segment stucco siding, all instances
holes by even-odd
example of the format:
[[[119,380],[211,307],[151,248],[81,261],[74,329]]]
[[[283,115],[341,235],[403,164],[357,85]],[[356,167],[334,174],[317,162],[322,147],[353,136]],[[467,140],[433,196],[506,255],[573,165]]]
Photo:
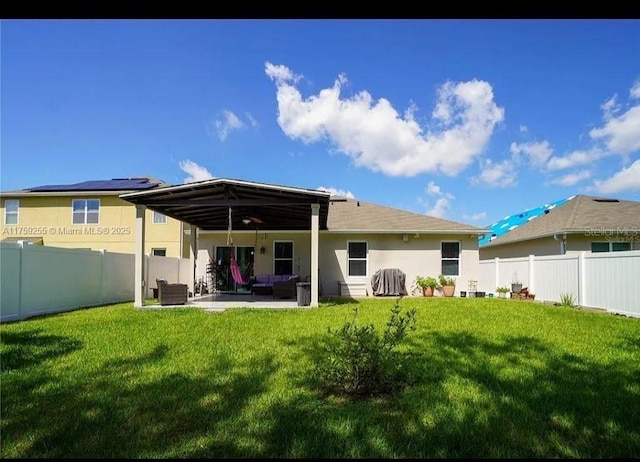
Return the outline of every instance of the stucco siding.
[[[548,237],[535,239],[492,247],[480,247],[479,251],[480,259],[485,260],[492,259],[496,257],[505,258],[526,257],[530,255],[544,256],[553,255],[561,255],[560,241],[556,241],[552,236]]]
[[[478,279],[479,261],[476,236],[420,235],[419,239],[412,235],[408,235],[408,241],[404,242],[401,234],[341,234],[324,232],[319,235],[319,277],[323,296],[339,294],[339,282],[344,282],[358,288],[352,295],[372,296],[371,277],[379,268],[400,268],[406,275],[407,290],[411,292],[413,281],[417,275],[437,277],[441,272],[441,241],[461,241],[460,276],[457,277],[456,294],[461,290],[466,290],[469,279]],[[310,274],[310,233],[301,233],[259,232],[257,242],[255,233],[233,232],[233,244],[237,246],[256,246],[254,274],[273,274],[273,242],[279,240],[294,241],[294,272],[298,273],[303,279]],[[227,245],[227,233],[204,233],[199,234],[196,277],[205,277],[207,261],[215,256],[215,247]],[[349,241],[366,241],[368,246],[367,263],[367,274],[363,277],[348,277],[347,245]],[[265,247],[265,255],[258,252],[261,246]],[[360,293],[359,287],[365,289]]]

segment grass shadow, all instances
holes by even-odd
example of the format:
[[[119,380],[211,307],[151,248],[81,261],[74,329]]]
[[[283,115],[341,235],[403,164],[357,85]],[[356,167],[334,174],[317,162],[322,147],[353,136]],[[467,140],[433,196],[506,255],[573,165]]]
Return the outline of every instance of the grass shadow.
[[[41,329],[33,329],[33,330],[18,332],[4,332],[1,337],[1,343],[0,370],[3,372],[13,371],[39,365],[45,361],[71,353],[82,348],[82,342],[68,337],[56,335],[44,334]]]

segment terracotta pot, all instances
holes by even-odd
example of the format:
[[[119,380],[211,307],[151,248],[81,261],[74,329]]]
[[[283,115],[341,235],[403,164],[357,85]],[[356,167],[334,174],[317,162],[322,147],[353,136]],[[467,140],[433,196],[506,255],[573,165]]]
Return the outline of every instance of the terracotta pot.
[[[433,288],[429,287],[424,287],[422,288],[423,294],[423,296],[428,297],[432,297],[433,295]]]
[[[442,292],[445,297],[452,297],[454,294],[455,290],[455,286],[442,286]]]

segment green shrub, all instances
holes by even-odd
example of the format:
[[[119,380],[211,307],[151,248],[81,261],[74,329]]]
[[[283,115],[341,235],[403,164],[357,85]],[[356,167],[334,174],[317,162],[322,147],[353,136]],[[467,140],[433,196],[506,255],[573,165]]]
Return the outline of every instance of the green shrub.
[[[574,295],[570,293],[564,293],[560,295],[560,306],[572,307],[576,307],[576,300]]]
[[[415,308],[409,309],[405,315],[400,315],[401,309],[397,298],[383,334],[380,335],[373,324],[357,326],[358,309],[354,307],[354,318],[338,330],[328,329],[327,351],[316,364],[315,377],[324,393],[357,397],[369,397],[391,393],[401,382],[398,366],[396,347],[409,331],[416,329]]]

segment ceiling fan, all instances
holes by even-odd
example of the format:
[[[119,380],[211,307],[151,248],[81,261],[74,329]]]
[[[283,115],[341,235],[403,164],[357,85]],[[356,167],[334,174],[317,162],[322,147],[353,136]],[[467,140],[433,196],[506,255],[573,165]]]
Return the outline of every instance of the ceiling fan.
[[[252,222],[258,224],[264,224],[264,221],[261,219],[257,217],[251,216],[245,216],[244,218],[243,216],[242,222],[246,225],[248,225],[252,223]]]

